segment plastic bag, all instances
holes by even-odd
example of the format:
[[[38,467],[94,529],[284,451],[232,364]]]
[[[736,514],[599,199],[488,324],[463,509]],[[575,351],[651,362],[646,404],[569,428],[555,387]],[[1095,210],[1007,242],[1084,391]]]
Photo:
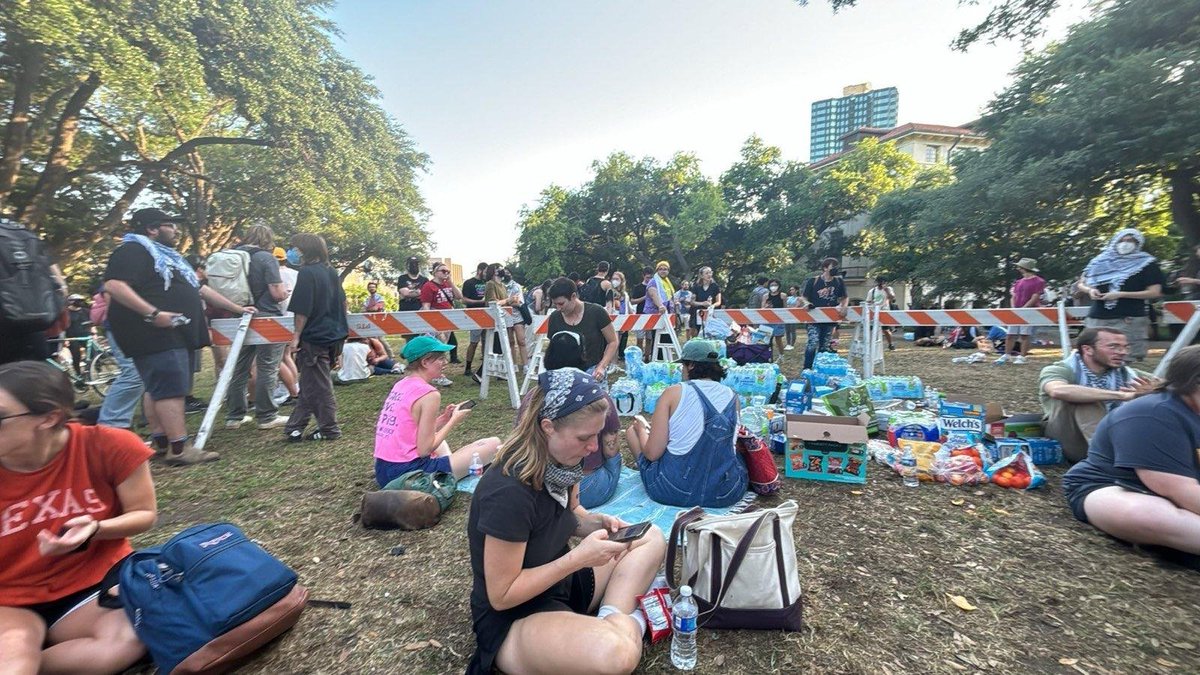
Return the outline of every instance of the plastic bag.
[[[919,480],[926,482],[931,482],[935,481],[934,471],[935,457],[942,447],[940,443],[917,441],[902,438],[898,443],[900,451],[897,455],[902,457],[906,450],[911,450],[916,460]]]
[[[975,485],[988,482],[988,478],[982,467],[972,457],[964,455],[952,455],[939,458],[935,468],[935,478],[940,482],[944,482],[953,485]]]
[[[1037,468],[1029,454],[1023,451],[1016,453],[998,461],[987,469],[987,474],[991,482],[1001,487],[1023,490],[1033,489],[1042,486],[1045,482],[1044,474]]]

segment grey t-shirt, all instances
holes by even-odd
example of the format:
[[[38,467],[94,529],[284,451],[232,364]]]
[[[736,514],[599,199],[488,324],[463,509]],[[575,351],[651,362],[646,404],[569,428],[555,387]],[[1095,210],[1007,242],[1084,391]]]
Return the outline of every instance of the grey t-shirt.
[[[272,298],[269,285],[282,283],[278,262],[272,252],[252,246],[239,246],[238,248],[251,254],[248,276],[249,284],[255,307],[260,315],[269,316],[279,316],[283,314],[280,303]]]

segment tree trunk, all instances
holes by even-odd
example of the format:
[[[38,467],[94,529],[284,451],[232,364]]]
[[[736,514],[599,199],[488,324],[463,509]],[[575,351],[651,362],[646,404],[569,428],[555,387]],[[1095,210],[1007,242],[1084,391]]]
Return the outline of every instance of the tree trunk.
[[[29,111],[33,94],[45,65],[45,56],[43,46],[26,43],[17,36],[12,36],[10,44],[15,58],[19,65],[17,74],[13,81],[13,100],[0,154],[0,206],[5,202],[15,186],[21,162],[29,142],[28,132],[31,122]]]
[[[344,282],[346,279],[357,267],[370,258],[371,254],[369,252],[361,254],[358,258],[353,259],[339,274],[339,281]]]
[[[18,219],[30,229],[35,230],[39,228],[56,193],[64,181],[67,173],[67,167],[74,141],[78,131],[79,116],[83,108],[99,86],[101,81],[99,73],[93,71],[79,86],[65,106],[59,120],[45,166],[35,185],[29,204],[18,213]]]
[[[1197,208],[1196,203],[1197,196],[1200,195],[1200,185],[1197,180],[1200,169],[1193,167],[1180,167],[1170,171],[1166,175],[1170,183],[1170,203],[1173,220],[1189,244],[1193,246],[1200,245],[1200,212]]]

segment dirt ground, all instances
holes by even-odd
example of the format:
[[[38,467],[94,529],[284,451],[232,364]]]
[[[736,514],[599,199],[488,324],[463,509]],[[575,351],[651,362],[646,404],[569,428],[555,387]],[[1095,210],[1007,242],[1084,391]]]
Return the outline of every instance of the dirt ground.
[[[802,510],[795,529],[807,629],[798,633],[701,630],[697,672],[930,673],[993,672],[1200,673],[1200,574],[1162,563],[1103,536],[1073,520],[1060,492],[1061,468],[1047,469],[1048,486],[1025,494],[990,486],[975,488],[927,485],[907,490],[892,473],[873,463],[863,487],[784,479],[783,489],[760,505],[795,499]],[[350,610],[311,607],[295,629],[243,669],[246,673],[450,673],[463,671],[473,650],[468,600],[471,583],[465,526],[470,496],[461,494],[436,528],[418,532],[365,531],[350,521],[363,493],[373,488],[372,459],[374,418],[393,380],[373,377],[369,382],[336,389],[345,437],[338,442],[283,444],[280,432],[217,430],[209,448],[223,452],[221,462],[185,469],[155,466],[161,521],[136,544],[159,543],[188,525],[217,519],[234,522],[297,570],[313,598],[351,603]],[[1056,349],[1040,349],[1026,366],[951,365],[957,352],[901,346],[887,357],[888,374],[915,374],[944,391],[991,397],[1011,412],[1038,411],[1035,389],[1039,368],[1057,358]],[[484,435],[503,435],[510,427],[513,412],[496,389],[450,439],[454,447]],[[646,649],[639,673],[671,672],[667,642]],[[453,366],[454,386],[442,393],[446,402],[478,397],[478,389]],[[796,375],[803,354],[786,352],[785,374]],[[967,612],[950,603],[949,595],[962,595],[978,609]]]

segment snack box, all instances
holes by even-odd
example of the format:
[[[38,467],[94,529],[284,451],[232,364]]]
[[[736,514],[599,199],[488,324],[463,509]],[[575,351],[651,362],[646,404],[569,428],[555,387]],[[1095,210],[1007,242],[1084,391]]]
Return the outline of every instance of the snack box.
[[[787,445],[785,455],[785,476],[792,478],[847,483],[865,483],[868,460],[867,447],[867,416],[846,417],[788,414],[786,418]]]
[[[1030,447],[1024,440],[1015,438],[997,438],[990,442],[985,442],[984,446],[989,455],[990,461],[993,464],[1003,459],[1023,451],[1030,455]]]
[[[982,440],[990,423],[1002,419],[1004,415],[1000,404],[973,397],[946,394],[939,402],[939,426],[943,438],[952,432],[970,433],[977,441]]]
[[[1029,447],[1031,457],[1035,465],[1043,466],[1063,463],[1063,453],[1061,444],[1055,439],[1043,437],[1023,437],[1019,440],[1024,441]]]
[[[1014,415],[989,423],[987,433],[994,438],[1011,437],[1040,437],[1043,432],[1042,415],[1037,413],[1027,413]]]
[[[784,403],[787,414],[803,414],[812,408],[812,390],[807,380],[800,379],[789,382],[784,394]]]

